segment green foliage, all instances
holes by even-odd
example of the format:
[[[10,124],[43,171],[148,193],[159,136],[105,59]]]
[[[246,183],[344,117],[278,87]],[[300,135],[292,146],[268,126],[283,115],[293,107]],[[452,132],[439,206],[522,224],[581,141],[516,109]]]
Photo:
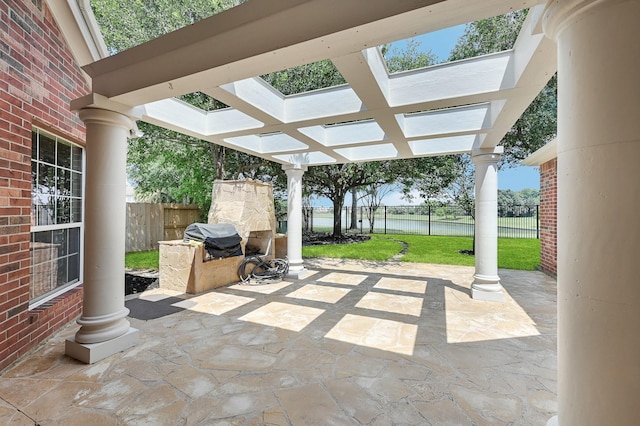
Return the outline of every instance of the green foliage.
[[[425,51],[420,49],[420,42],[414,39],[408,39],[405,49],[399,49],[395,48],[391,49],[384,48],[383,51],[387,68],[389,73],[393,73],[421,68],[437,63],[437,56],[429,50]]]
[[[498,190],[498,204],[510,205],[533,206],[540,204],[540,199],[539,190],[535,189],[524,189],[520,191],[504,190]]]
[[[451,53],[449,60],[453,61],[512,49],[516,40],[528,11],[525,9],[502,15],[473,22],[466,25],[464,33],[458,40]]]
[[[112,53],[122,51],[191,24],[237,5],[243,1],[237,0],[90,0],[94,14],[101,28],[105,42]]]
[[[320,61],[264,75],[262,77],[266,82],[285,95],[299,94],[314,90],[336,86],[347,83],[343,77],[332,62],[329,59]]]

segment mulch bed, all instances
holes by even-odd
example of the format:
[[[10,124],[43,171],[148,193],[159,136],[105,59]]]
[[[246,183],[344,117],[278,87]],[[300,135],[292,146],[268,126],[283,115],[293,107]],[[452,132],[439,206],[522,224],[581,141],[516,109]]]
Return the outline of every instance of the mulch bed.
[[[360,234],[343,234],[339,236],[334,236],[329,233],[311,233],[307,232],[303,234],[302,246],[336,244],[346,244],[362,242],[370,240],[371,236]]]

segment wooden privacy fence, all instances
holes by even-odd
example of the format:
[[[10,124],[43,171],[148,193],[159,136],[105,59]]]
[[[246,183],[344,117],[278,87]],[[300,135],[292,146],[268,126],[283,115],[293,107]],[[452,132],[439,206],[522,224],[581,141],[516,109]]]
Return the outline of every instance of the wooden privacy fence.
[[[182,239],[185,228],[190,224],[200,221],[200,212],[197,205],[189,204],[162,204],[140,203],[127,203],[126,242],[126,252],[132,252],[158,249],[158,241]]]

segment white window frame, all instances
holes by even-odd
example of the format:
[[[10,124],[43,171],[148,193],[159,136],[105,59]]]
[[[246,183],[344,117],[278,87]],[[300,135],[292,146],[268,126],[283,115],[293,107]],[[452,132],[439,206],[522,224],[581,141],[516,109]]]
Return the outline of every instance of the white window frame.
[[[29,309],[33,309],[46,303],[51,300],[68,291],[83,284],[84,278],[84,233],[85,209],[86,165],[86,147],[77,144],[57,135],[34,126],[31,132],[48,137],[55,140],[57,145],[58,141],[62,141],[67,144],[80,148],[82,151],[82,164],[81,181],[82,185],[81,198],[81,214],[82,220],[79,222],[60,224],[46,225],[31,225],[30,230],[30,243],[31,241],[31,235],[37,232],[52,231],[62,229],[78,228],[80,233],[79,238],[79,277],[77,281],[63,285],[49,292],[35,298],[29,301]],[[32,285],[32,276],[33,265],[31,265],[30,278],[30,285]],[[33,192],[34,188],[32,183],[31,191]],[[33,155],[30,162],[33,163]]]

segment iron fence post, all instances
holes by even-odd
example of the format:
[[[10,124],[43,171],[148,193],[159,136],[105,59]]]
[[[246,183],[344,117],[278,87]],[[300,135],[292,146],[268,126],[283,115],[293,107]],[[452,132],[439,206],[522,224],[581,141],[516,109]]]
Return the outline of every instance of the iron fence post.
[[[539,205],[536,205],[536,238],[539,239],[540,239],[540,224]]]
[[[387,208],[388,207],[384,206],[384,233],[386,236],[387,232]]]
[[[428,208],[428,235],[431,236],[431,205],[429,205]]]

